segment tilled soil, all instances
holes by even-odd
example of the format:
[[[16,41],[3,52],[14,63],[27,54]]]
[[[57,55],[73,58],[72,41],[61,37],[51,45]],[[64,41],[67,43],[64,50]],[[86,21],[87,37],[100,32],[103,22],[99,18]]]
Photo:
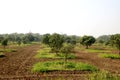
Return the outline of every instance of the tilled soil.
[[[0,80],[87,80],[86,76],[88,75],[85,75],[91,72],[83,71],[55,71],[47,73],[33,73],[32,74],[31,69],[33,65],[34,64],[40,61],[40,62],[43,61],[52,61],[57,59],[38,59],[34,58],[34,54],[35,56],[37,53],[36,51],[40,49],[40,45],[29,45],[31,46],[19,47],[17,48],[17,52],[5,53],[6,57],[4,57],[0,58]],[[77,58],[72,60],[72,61],[81,62],[79,61],[89,63],[96,66],[100,69],[102,69],[112,72],[110,73],[115,73],[120,74],[120,60],[118,59],[114,60],[105,58],[102,58],[98,57],[98,53],[88,53],[80,51],[81,52],[74,53],[78,56]]]
[[[102,53],[91,53],[82,52],[78,52],[76,55],[78,56],[78,60],[77,58],[76,61],[80,61],[92,64],[98,67],[99,69],[108,71],[114,74],[118,74],[119,76],[120,72],[120,59],[116,59],[104,58],[98,57],[100,56],[98,55]]]

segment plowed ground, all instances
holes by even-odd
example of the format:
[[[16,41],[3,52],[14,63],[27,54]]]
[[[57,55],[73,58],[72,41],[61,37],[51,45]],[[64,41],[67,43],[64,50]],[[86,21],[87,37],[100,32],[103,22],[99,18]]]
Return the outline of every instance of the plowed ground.
[[[0,80],[87,80],[86,78],[86,74],[90,73],[91,72],[79,71],[55,71],[47,73],[33,73],[32,74],[31,69],[33,65],[34,64],[40,61],[48,61],[57,60],[55,59],[38,59],[34,58],[34,54],[35,56],[37,53],[36,51],[40,49],[40,45],[39,45],[35,44],[37,45],[32,45],[23,47],[19,47],[17,48],[17,52],[15,52],[5,53],[6,56],[1,58],[0,59]],[[78,56],[76,59],[73,60],[77,62],[79,61],[86,62],[92,64],[96,66],[100,69],[104,69],[113,73],[115,73],[120,74],[120,62],[119,58],[118,60],[107,59],[105,58],[101,58],[97,56],[97,53],[93,53],[77,52],[78,53],[74,53]]]

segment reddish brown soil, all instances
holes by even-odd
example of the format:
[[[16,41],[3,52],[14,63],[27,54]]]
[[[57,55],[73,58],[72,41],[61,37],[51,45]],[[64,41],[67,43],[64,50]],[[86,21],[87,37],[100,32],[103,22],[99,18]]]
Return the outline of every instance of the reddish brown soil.
[[[19,48],[18,46],[17,51],[18,52],[5,53],[6,57],[4,57],[0,58],[0,80],[57,80],[55,79],[62,80],[87,80],[86,78],[86,74],[90,72],[80,71],[55,71],[47,73],[33,73],[32,74],[31,69],[33,65],[34,64],[40,61],[48,61],[57,60],[55,59],[38,59],[34,58],[34,54],[35,56],[37,52],[36,51],[40,49],[40,45],[33,45],[29,46],[21,47]],[[78,56],[76,60],[75,58],[74,61],[79,62],[77,61],[86,62],[92,64],[96,66],[100,69],[103,69],[111,72],[114,73],[120,74],[120,60],[118,59],[114,60],[112,59],[102,58],[98,57],[98,54],[96,53],[90,53],[80,52],[76,52],[78,53],[74,53]]]
[[[78,52],[76,55],[78,56],[78,60],[77,58],[76,61],[80,61],[89,63],[94,65],[98,67],[99,69],[104,70],[111,72],[111,73],[120,74],[120,59],[116,59],[104,58],[98,57],[100,56],[98,55],[102,53],[91,53],[82,52]]]

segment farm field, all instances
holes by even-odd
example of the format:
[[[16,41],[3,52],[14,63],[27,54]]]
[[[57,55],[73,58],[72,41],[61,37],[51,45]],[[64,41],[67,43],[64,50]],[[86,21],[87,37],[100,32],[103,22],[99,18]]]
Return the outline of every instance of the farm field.
[[[58,60],[62,60],[62,58],[35,58],[35,55],[37,55],[39,50],[43,49],[43,47],[39,44],[33,44],[31,45],[20,47],[13,47],[17,50],[14,52],[6,52],[4,57],[0,57],[0,80],[88,80],[88,74],[89,74],[93,73],[90,71],[72,70],[63,70],[57,71],[57,70],[44,73],[40,72],[35,72],[35,73],[30,70],[33,68],[33,65],[39,62],[54,61]],[[98,50],[99,51],[92,50],[95,48],[93,47],[87,50],[81,49],[82,48],[77,49],[75,53],[74,53],[77,57],[73,59],[68,59],[68,61],[81,62],[90,64],[95,66],[100,70],[104,70],[110,72],[111,74],[115,74],[120,75],[120,59],[116,59],[106,58],[100,57],[99,54],[104,54],[106,50],[103,50],[103,52]],[[107,54],[108,54],[115,51],[109,50],[108,50]]]

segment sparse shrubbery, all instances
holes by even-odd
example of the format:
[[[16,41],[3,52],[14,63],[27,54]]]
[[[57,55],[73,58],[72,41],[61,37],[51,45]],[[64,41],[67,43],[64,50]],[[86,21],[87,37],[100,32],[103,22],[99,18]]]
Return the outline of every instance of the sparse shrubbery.
[[[117,75],[112,75],[112,74],[106,71],[97,71],[99,72],[95,72],[89,75],[88,80],[120,80],[120,77],[116,76]]]
[[[34,56],[37,58],[65,58],[65,54],[64,53],[60,53],[56,54],[57,53],[51,53],[50,50],[52,49],[48,48],[45,48],[43,49],[39,51],[38,50],[38,54]],[[67,57],[68,59],[72,59],[76,58],[76,55],[72,53],[70,53]]]

